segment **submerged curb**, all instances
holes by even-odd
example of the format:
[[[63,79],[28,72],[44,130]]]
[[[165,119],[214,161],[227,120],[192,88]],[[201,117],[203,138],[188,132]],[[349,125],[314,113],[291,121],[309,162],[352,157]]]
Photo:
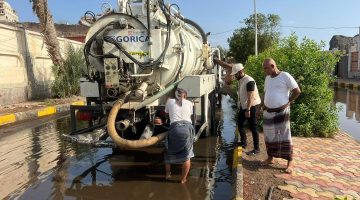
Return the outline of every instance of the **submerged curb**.
[[[234,148],[233,159],[233,164],[234,190],[235,193],[234,200],[243,200],[243,177],[242,158],[242,147],[239,146]]]
[[[0,127],[9,124],[28,120],[32,120],[40,118],[45,116],[54,115],[54,114],[66,112],[70,110],[70,105],[85,105],[85,101],[77,101],[67,104],[62,104],[54,106],[50,106],[38,109],[21,112],[0,115]]]

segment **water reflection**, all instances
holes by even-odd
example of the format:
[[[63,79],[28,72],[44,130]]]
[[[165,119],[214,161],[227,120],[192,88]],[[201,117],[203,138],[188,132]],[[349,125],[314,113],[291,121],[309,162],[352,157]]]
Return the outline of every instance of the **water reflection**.
[[[11,133],[0,135],[0,199],[6,198],[15,199],[141,199],[145,198],[158,199],[209,199],[231,199],[233,195],[232,178],[232,159],[235,124],[233,120],[234,112],[231,107],[232,103],[230,99],[225,97],[222,106],[223,112],[219,113],[220,123],[218,130],[209,137],[200,139],[194,144],[195,157],[192,161],[191,169],[187,183],[183,185],[179,183],[181,171],[181,165],[174,166],[173,173],[173,179],[169,181],[164,181],[163,149],[155,147],[133,151],[122,151],[115,155],[111,149],[97,149],[71,144],[62,140],[60,134],[69,132],[70,124],[69,117],[65,117],[42,124],[30,129],[25,129]]]
[[[214,171],[215,183],[214,183],[212,199],[220,199],[218,200],[227,199],[232,199],[233,192],[232,182],[233,184],[232,175],[232,158],[234,146],[234,142],[235,136],[234,134],[235,130],[235,124],[236,124],[234,120],[235,112],[231,105],[235,104],[229,96],[223,96],[222,101],[222,112],[219,127],[219,133],[220,137],[217,138],[218,140],[216,148],[217,154],[217,162]]]
[[[360,126],[360,92],[355,90],[340,88],[334,88],[334,101],[337,105],[342,107],[343,108],[339,113],[340,128],[341,130],[346,132],[350,135],[352,136],[359,141],[360,141],[360,134],[359,130]]]
[[[41,125],[33,129],[27,129],[19,131],[13,134],[5,134],[1,135],[0,142],[0,200],[11,193],[15,196],[21,193],[30,185],[41,180],[49,174],[53,172],[54,168],[71,155],[71,151],[69,147],[61,145],[59,137],[57,137],[57,124],[54,120],[53,122]],[[61,125],[61,119],[58,123]]]

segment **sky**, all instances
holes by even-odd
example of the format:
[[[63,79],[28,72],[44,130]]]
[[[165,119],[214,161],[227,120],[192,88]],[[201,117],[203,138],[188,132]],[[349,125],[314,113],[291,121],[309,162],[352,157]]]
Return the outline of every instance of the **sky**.
[[[323,41],[326,43],[325,50],[329,47],[329,42],[333,35],[354,36],[359,33],[360,19],[360,0],[256,0],[256,7],[258,13],[279,15],[281,19],[281,26],[280,30],[282,38],[288,36],[292,33],[294,33],[301,38],[307,37],[318,42]],[[210,32],[209,41],[212,46],[220,45],[225,48],[228,48],[227,40],[232,34],[234,30],[243,26],[242,21],[254,13],[254,0],[226,0],[222,1],[206,0],[163,0],[166,2],[177,3],[183,16],[196,22],[203,28],[205,32]],[[95,13],[101,13],[101,4],[108,3],[115,8],[117,0],[48,0],[49,6],[53,15],[55,22],[66,22],[72,24],[76,24],[86,11],[92,11]],[[28,21],[38,21],[35,15],[32,11],[29,0],[7,0],[18,13],[21,22]],[[295,28],[297,27],[313,27],[311,28]]]

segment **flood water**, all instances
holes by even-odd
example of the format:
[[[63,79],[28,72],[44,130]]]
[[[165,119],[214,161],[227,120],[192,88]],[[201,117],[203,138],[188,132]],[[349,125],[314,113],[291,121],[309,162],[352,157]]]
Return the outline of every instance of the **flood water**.
[[[112,149],[106,148],[98,149],[69,143],[62,140],[61,134],[70,132],[70,120],[68,115],[48,121],[33,122],[30,127],[21,127],[10,129],[0,129],[0,199],[130,199],[216,199],[231,199],[233,195],[232,178],[232,158],[235,124],[232,119],[233,113],[230,100],[225,96],[222,105],[223,112],[218,114],[219,125],[217,131],[207,138],[203,138],[194,144],[195,157],[192,162],[187,184],[179,184],[181,170],[180,166],[173,167],[173,178],[169,181],[164,181],[164,170],[162,152],[162,148],[152,148],[130,151],[124,151],[114,155]]]
[[[335,102],[337,106],[341,106],[342,110],[340,111],[338,117],[339,115],[340,129],[343,131],[347,133],[357,140],[360,141],[360,91],[356,90],[340,88],[334,88],[334,102]]]

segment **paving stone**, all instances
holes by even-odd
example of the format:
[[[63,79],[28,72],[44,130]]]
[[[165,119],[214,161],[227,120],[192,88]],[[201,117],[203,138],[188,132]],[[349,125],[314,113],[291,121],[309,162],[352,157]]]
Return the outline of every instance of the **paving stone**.
[[[317,179],[312,182],[308,183],[305,184],[313,184],[314,183],[321,186],[322,187],[328,187],[327,182],[321,179]]]
[[[357,178],[357,177],[360,177],[360,175],[359,176],[355,176],[355,174],[351,172],[341,172],[341,175],[345,175],[351,177],[351,178]],[[359,173],[360,174],[360,173]],[[359,180],[360,180],[360,179]]]
[[[296,165],[296,167],[302,169],[302,170],[306,170],[310,169],[310,167],[306,165]]]
[[[296,186],[292,185],[281,186],[281,185],[277,187],[281,190],[284,190],[290,192],[291,194],[295,194],[300,192],[298,191]]]
[[[336,195],[336,198],[343,199],[351,200],[355,199],[356,200],[355,198],[349,195]]]
[[[293,181],[295,180],[289,181],[289,180],[284,182],[286,183],[286,184],[295,186],[299,188],[301,188],[305,186],[299,181]]]
[[[298,180],[304,183],[305,184],[310,184],[314,182],[314,181],[309,179],[309,178],[301,176],[297,176],[293,177],[294,180]]]
[[[327,182],[331,182],[332,181],[329,177],[325,176],[314,176],[314,178],[323,180]]]
[[[360,145],[354,139],[343,133],[339,133],[334,139],[312,138],[294,138],[294,147],[296,166],[294,176],[283,176],[287,184],[297,186],[299,192],[291,195],[293,198],[304,199],[334,199],[335,196],[350,199],[355,198],[360,200]],[[317,197],[311,196],[305,192],[316,191]],[[353,148],[342,148],[345,146],[350,146]],[[291,177],[293,179],[286,180]],[[311,189],[308,191],[305,189]]]
[[[309,169],[304,172],[305,173],[306,172],[311,173],[314,177],[316,175],[317,176],[321,175],[318,173],[322,173],[321,172],[313,169]]]
[[[356,169],[352,168],[348,168],[344,169],[344,171],[354,173],[352,174],[356,174],[360,173],[360,171]]]
[[[322,196],[318,197],[312,197],[309,199],[314,200],[329,200],[329,198]]]
[[[333,169],[339,172],[342,172],[343,170],[341,167],[337,166],[326,166],[324,167],[325,171],[327,169]]]
[[[319,197],[319,196],[316,192],[316,190],[312,188],[307,187],[305,188],[297,188],[298,191],[301,192],[305,193],[311,196],[312,197]]]
[[[353,182],[353,178],[347,175],[342,174],[340,175],[336,175],[336,179],[339,179],[337,178],[344,180],[348,182],[351,182],[349,181]]]
[[[335,177],[332,173],[328,172],[320,172],[319,175],[326,176],[330,178],[331,179],[335,179]]]
[[[290,194],[291,197],[303,200],[311,200],[309,195],[305,193],[301,192],[295,194],[293,193]]]
[[[335,194],[331,192],[327,191],[323,191],[321,192],[317,192],[318,195],[320,195],[320,197],[325,197],[330,199],[334,199],[335,198]]]
[[[304,173],[305,172],[305,170],[301,168],[297,167],[294,168],[294,172],[296,172],[298,174],[298,173]],[[306,171],[307,171],[307,170]]]
[[[310,169],[312,166],[316,166],[316,163],[315,165],[312,163],[308,161],[304,161],[300,164],[303,165],[308,166]]]
[[[332,163],[337,163],[338,161],[338,160],[331,158],[326,157],[323,157],[319,159],[322,160]]]
[[[355,182],[360,183],[360,176],[352,178]],[[359,155],[359,157],[360,157],[360,156]]]
[[[311,180],[315,180],[316,179],[313,174],[305,172],[305,173],[298,174],[300,175],[298,176],[302,176],[306,177]]]
[[[337,160],[336,158],[337,162],[343,162],[350,163],[350,165],[352,165],[356,163],[357,165],[358,163],[359,165],[360,161],[356,160],[356,156],[355,154],[354,158],[349,159],[341,157],[342,158],[337,158]]]
[[[324,168],[318,166],[314,166],[309,169],[311,169],[315,170],[319,172],[326,172]]]
[[[360,194],[358,192],[351,190],[340,190],[343,194],[348,195],[350,195],[356,199],[360,199]]]
[[[335,187],[341,190],[346,190],[346,187],[343,186],[343,184],[336,182],[330,182],[326,184],[331,187]]]
[[[349,186],[350,184],[352,184],[347,181],[339,178],[338,177],[335,181],[340,183],[344,185],[345,188]]]
[[[340,175],[345,172],[343,170],[341,171],[333,169],[325,169],[325,171],[330,173],[334,174],[334,176]]]
[[[326,187],[322,187],[323,190],[329,192],[334,193],[336,195],[341,195],[342,193],[339,188],[334,187],[330,187],[328,186]]]
[[[303,187],[307,187],[312,188],[316,190],[318,192],[324,191],[321,187],[320,185],[316,184],[303,184],[302,183]]]
[[[359,192],[360,195],[360,186],[358,186],[353,184],[347,187],[351,190],[353,190]]]
[[[342,158],[345,159],[347,159],[345,160],[351,162],[352,159],[353,161],[354,157],[350,156],[348,156],[342,155]],[[352,152],[348,152],[346,153],[350,153]]]

